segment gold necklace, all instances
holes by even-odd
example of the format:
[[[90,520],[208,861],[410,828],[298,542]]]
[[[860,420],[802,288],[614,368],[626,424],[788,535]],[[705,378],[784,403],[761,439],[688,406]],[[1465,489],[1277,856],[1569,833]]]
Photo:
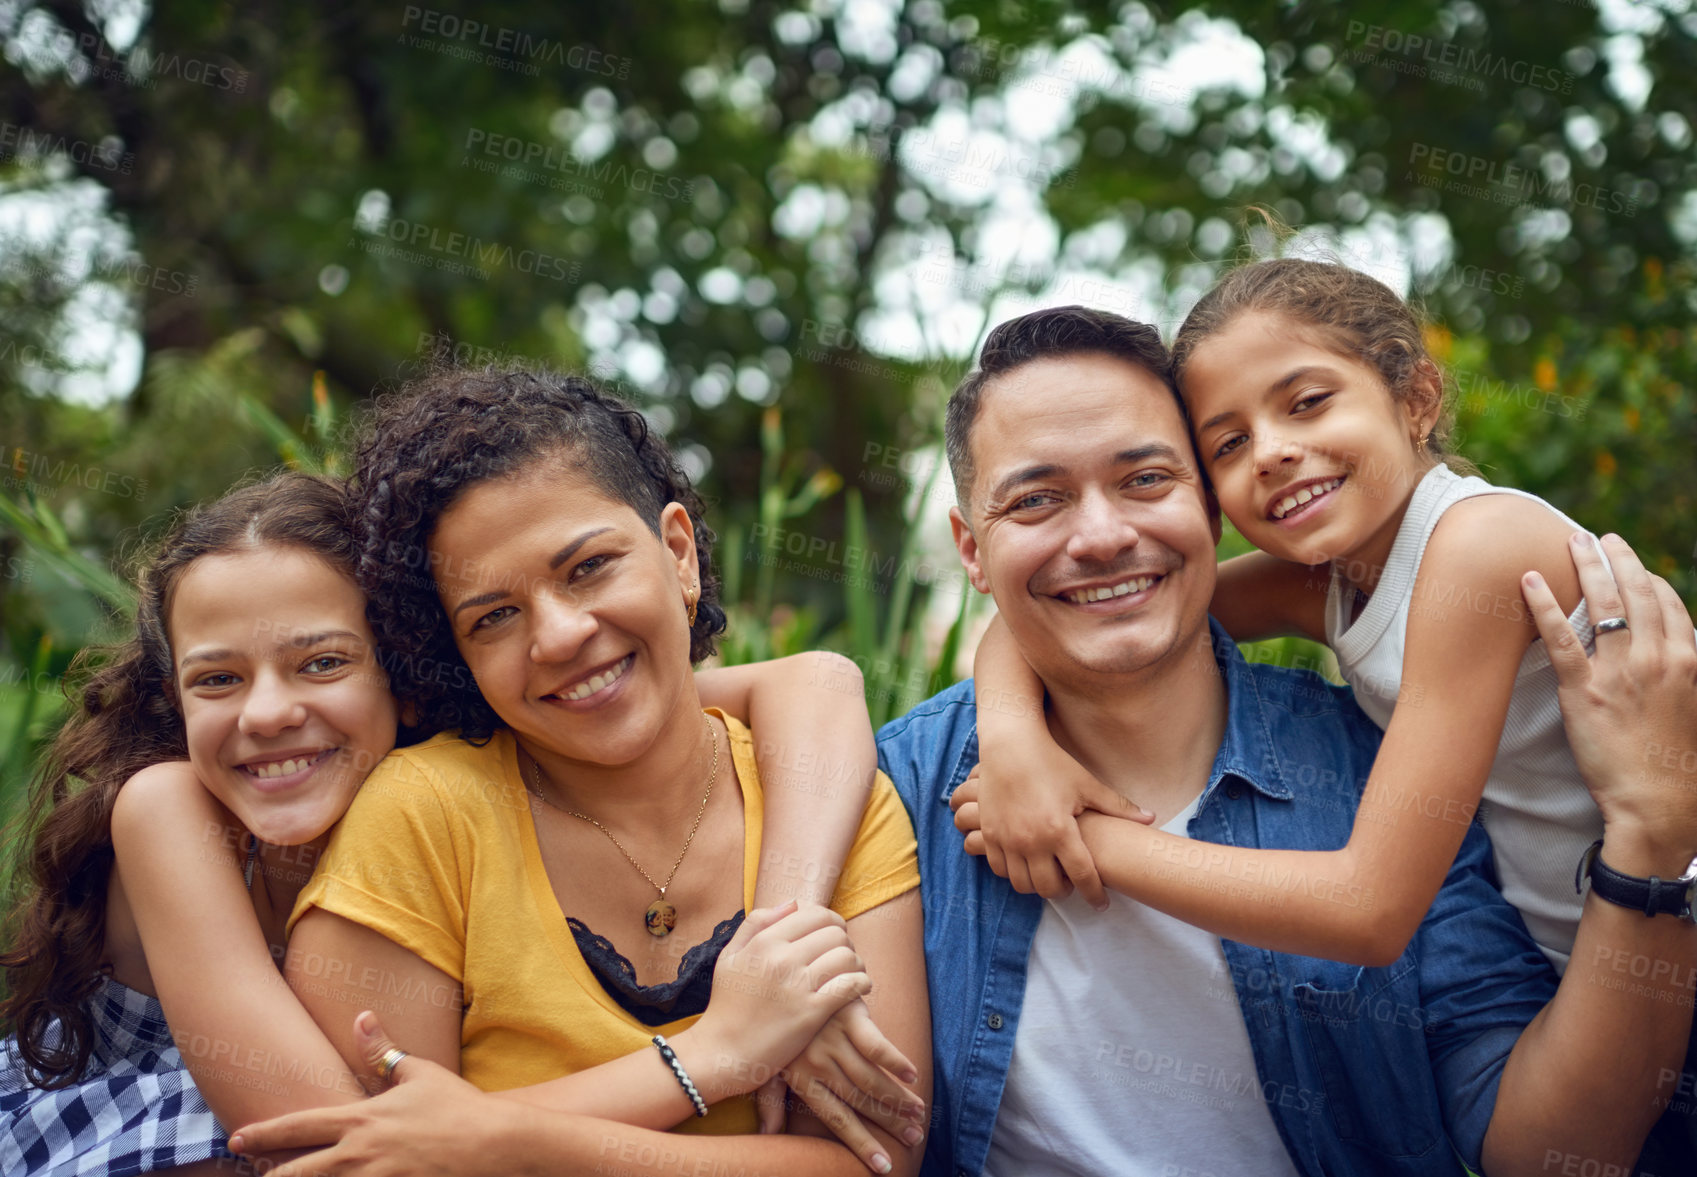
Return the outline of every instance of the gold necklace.
[[[656,888],[659,894],[657,899],[647,907],[644,918],[647,931],[657,938],[667,936],[675,926],[677,917],[676,907],[665,899],[666,893],[697,832],[716,780],[719,758],[717,740],[710,721],[704,713],[703,718],[713,750],[709,780],[689,835],[675,860],[664,884],[657,883],[642,866],[606,827],[592,817],[557,805],[542,793],[539,765],[534,757],[530,757],[532,780],[530,791],[541,801],[562,812],[587,822],[603,832],[650,885]]]

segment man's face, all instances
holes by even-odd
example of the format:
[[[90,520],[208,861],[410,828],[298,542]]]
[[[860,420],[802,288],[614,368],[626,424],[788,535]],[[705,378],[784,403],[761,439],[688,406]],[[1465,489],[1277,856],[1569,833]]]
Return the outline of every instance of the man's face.
[[[1109,686],[1104,677],[1148,671],[1189,652],[1205,620],[1215,581],[1218,516],[1211,518],[1193,448],[1173,397],[1162,381],[1142,366],[1104,354],[1082,354],[1034,361],[992,381],[985,390],[970,442],[975,465],[970,526],[957,507],[950,515],[960,556],[976,589],[991,594],[1026,660],[1049,685],[1093,692]]]

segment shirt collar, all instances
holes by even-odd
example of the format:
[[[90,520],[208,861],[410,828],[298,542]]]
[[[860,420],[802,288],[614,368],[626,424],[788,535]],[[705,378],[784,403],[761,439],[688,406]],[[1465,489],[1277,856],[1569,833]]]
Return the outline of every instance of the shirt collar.
[[[1200,802],[1204,806],[1210,794],[1227,774],[1241,780],[1269,799],[1291,800],[1293,796],[1279,737],[1283,710],[1272,705],[1263,696],[1261,679],[1243,658],[1236,644],[1210,615],[1210,635],[1216,662],[1225,680],[1228,712],[1225,734]]]

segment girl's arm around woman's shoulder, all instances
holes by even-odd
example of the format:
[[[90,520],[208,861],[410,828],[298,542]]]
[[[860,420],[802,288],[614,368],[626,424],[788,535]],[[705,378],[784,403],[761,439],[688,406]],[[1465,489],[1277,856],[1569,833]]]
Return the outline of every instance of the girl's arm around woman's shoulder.
[[[350,1071],[285,984],[244,885],[239,822],[202,786],[186,761],[152,766],[129,780],[119,792],[111,819],[117,873],[138,929],[155,989],[186,1065],[221,1124],[237,1124],[288,1111],[349,1101],[362,1094]]]

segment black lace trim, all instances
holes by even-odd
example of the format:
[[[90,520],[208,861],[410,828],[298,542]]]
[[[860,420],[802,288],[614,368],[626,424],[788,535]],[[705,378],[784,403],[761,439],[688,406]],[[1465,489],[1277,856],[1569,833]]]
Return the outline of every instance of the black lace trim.
[[[713,972],[720,954],[746,917],[741,911],[717,925],[709,939],[689,949],[683,957],[675,980],[647,987],[636,983],[634,965],[605,938],[591,931],[583,922],[568,916],[567,921],[582,956],[603,988],[618,1005],[646,1026],[658,1026],[705,1012],[710,997]]]

